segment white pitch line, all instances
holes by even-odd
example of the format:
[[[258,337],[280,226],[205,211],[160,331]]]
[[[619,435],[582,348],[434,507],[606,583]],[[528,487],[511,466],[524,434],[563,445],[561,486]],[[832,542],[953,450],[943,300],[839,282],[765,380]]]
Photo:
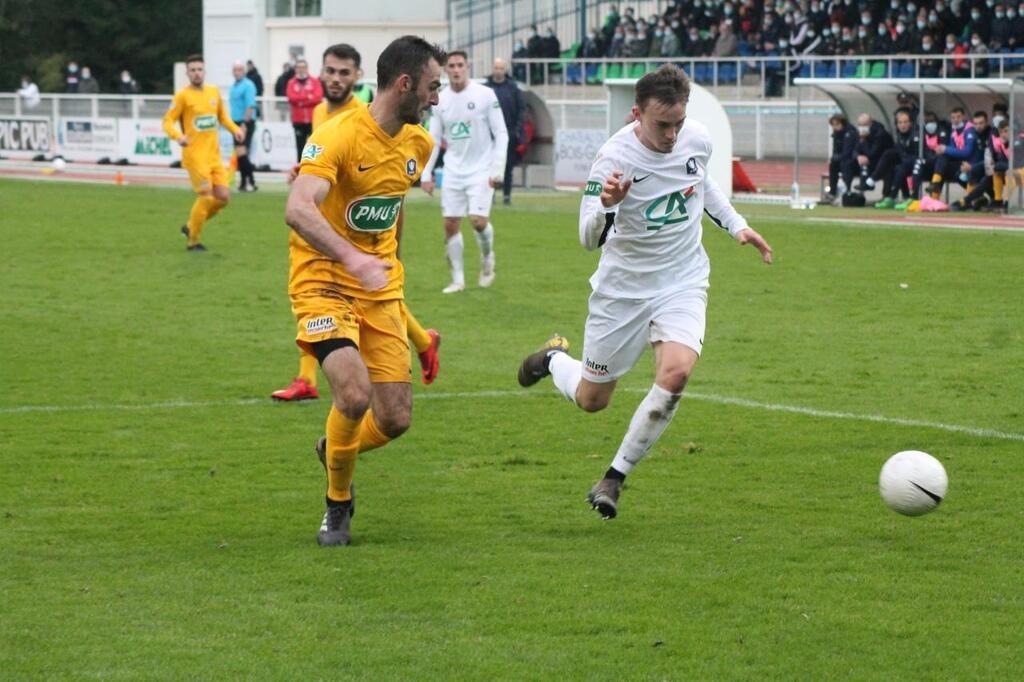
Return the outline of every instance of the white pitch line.
[[[689,392],[684,395],[687,399],[768,411],[783,412],[814,417],[881,423],[885,424],[926,428],[987,438],[1024,442],[1024,434],[969,426],[897,417],[817,409],[808,407],[762,402],[741,398]],[[95,404],[60,406],[56,405],[31,405],[0,408],[0,415],[13,415],[33,413],[64,413],[94,411],[139,411],[173,409],[189,409],[210,407],[261,406],[275,406],[272,401],[260,398],[213,401],[196,401],[180,400],[141,404]],[[493,390],[489,391],[447,392],[430,392],[417,395],[416,400],[550,397],[551,393],[546,391]],[[631,393],[647,393],[647,388],[624,388],[619,390]]]
[[[858,218],[852,218],[804,217],[807,222],[834,224],[848,224],[863,227],[885,228],[894,227],[923,227],[962,231],[976,231],[1024,234],[1024,229],[1018,226],[1008,225],[982,224],[965,224],[955,225],[938,222],[932,222],[924,220],[915,221],[911,219],[881,219],[877,220]]]

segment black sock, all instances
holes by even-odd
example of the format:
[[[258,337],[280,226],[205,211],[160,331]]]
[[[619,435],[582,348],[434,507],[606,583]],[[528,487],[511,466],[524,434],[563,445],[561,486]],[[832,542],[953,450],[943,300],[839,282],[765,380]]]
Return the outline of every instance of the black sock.
[[[327,507],[340,507],[351,506],[351,500],[345,501],[337,501],[325,496]]]
[[[621,482],[625,480],[626,474],[620,472],[613,467],[609,467],[603,478],[617,480]]]

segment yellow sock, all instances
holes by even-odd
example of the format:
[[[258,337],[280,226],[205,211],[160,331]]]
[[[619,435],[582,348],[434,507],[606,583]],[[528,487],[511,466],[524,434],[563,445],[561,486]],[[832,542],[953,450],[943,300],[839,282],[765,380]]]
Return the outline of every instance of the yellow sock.
[[[993,173],[993,186],[994,200],[998,202],[1002,201],[1005,178],[1001,173]]]
[[[212,196],[207,196],[208,202],[207,219],[209,219],[216,215],[225,205],[226,203]]]
[[[208,197],[204,195],[198,195],[191,209],[188,221],[188,245],[193,245],[197,243],[204,224],[208,218],[208,204],[206,200]]]
[[[300,351],[300,355],[299,372],[298,376],[311,386],[315,387],[317,380],[317,360],[315,356],[304,351]]]
[[[937,199],[941,196],[942,182],[943,179],[941,174],[934,173],[931,180],[932,185],[936,188],[931,192],[931,196],[933,199]]]
[[[968,183],[965,192],[969,194],[974,189],[975,185],[972,183]]]
[[[368,410],[364,416],[360,424],[359,433],[359,452],[361,453],[382,447],[392,440],[382,432],[373,415],[372,410]]]
[[[407,335],[409,339],[415,347],[418,353],[426,351],[431,344],[431,338],[423,327],[407,308],[403,307],[406,316],[407,330]]]
[[[350,487],[353,479],[355,466],[359,450],[359,433],[360,421],[348,419],[333,404],[326,423],[327,447],[327,468],[328,484],[327,497],[331,500],[343,502],[351,499]]]

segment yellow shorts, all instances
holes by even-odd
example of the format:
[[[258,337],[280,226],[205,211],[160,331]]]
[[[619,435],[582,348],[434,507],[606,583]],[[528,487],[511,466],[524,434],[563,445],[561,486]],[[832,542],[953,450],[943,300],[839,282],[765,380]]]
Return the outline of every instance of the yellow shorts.
[[[314,355],[311,344],[331,339],[349,339],[355,343],[367,368],[372,382],[411,382],[411,369],[409,345],[402,300],[375,301],[345,296],[331,292],[311,292],[290,297],[292,309],[297,321],[296,343],[304,351]]]
[[[193,188],[196,193],[204,194],[212,192],[213,185],[228,186],[229,182],[227,172],[219,158],[215,161],[198,164],[191,164],[185,167],[188,173]]]

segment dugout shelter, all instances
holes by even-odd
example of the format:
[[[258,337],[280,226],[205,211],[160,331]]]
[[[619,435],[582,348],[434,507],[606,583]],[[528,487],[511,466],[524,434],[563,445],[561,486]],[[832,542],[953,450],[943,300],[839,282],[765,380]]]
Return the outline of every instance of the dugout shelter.
[[[920,153],[923,157],[924,123],[924,112],[933,111],[942,119],[948,119],[949,111],[956,106],[962,106],[969,118],[974,111],[982,110],[991,113],[994,104],[1001,101],[1008,105],[1010,128],[1009,170],[1007,174],[1006,197],[1010,210],[1021,213],[1023,197],[1021,168],[1024,164],[1024,156],[1021,152],[1024,130],[1021,119],[1024,114],[1024,80],[1007,78],[983,78],[965,79],[943,78],[796,78],[798,139],[802,96],[805,87],[832,99],[852,123],[860,113],[867,113],[875,120],[883,123],[891,133],[894,128],[894,113],[898,107],[897,96],[902,92],[910,93],[917,101],[919,110],[918,123],[921,132],[922,148]],[[794,151],[794,164],[793,205],[803,204],[799,196],[799,182],[800,155],[798,146]]]

